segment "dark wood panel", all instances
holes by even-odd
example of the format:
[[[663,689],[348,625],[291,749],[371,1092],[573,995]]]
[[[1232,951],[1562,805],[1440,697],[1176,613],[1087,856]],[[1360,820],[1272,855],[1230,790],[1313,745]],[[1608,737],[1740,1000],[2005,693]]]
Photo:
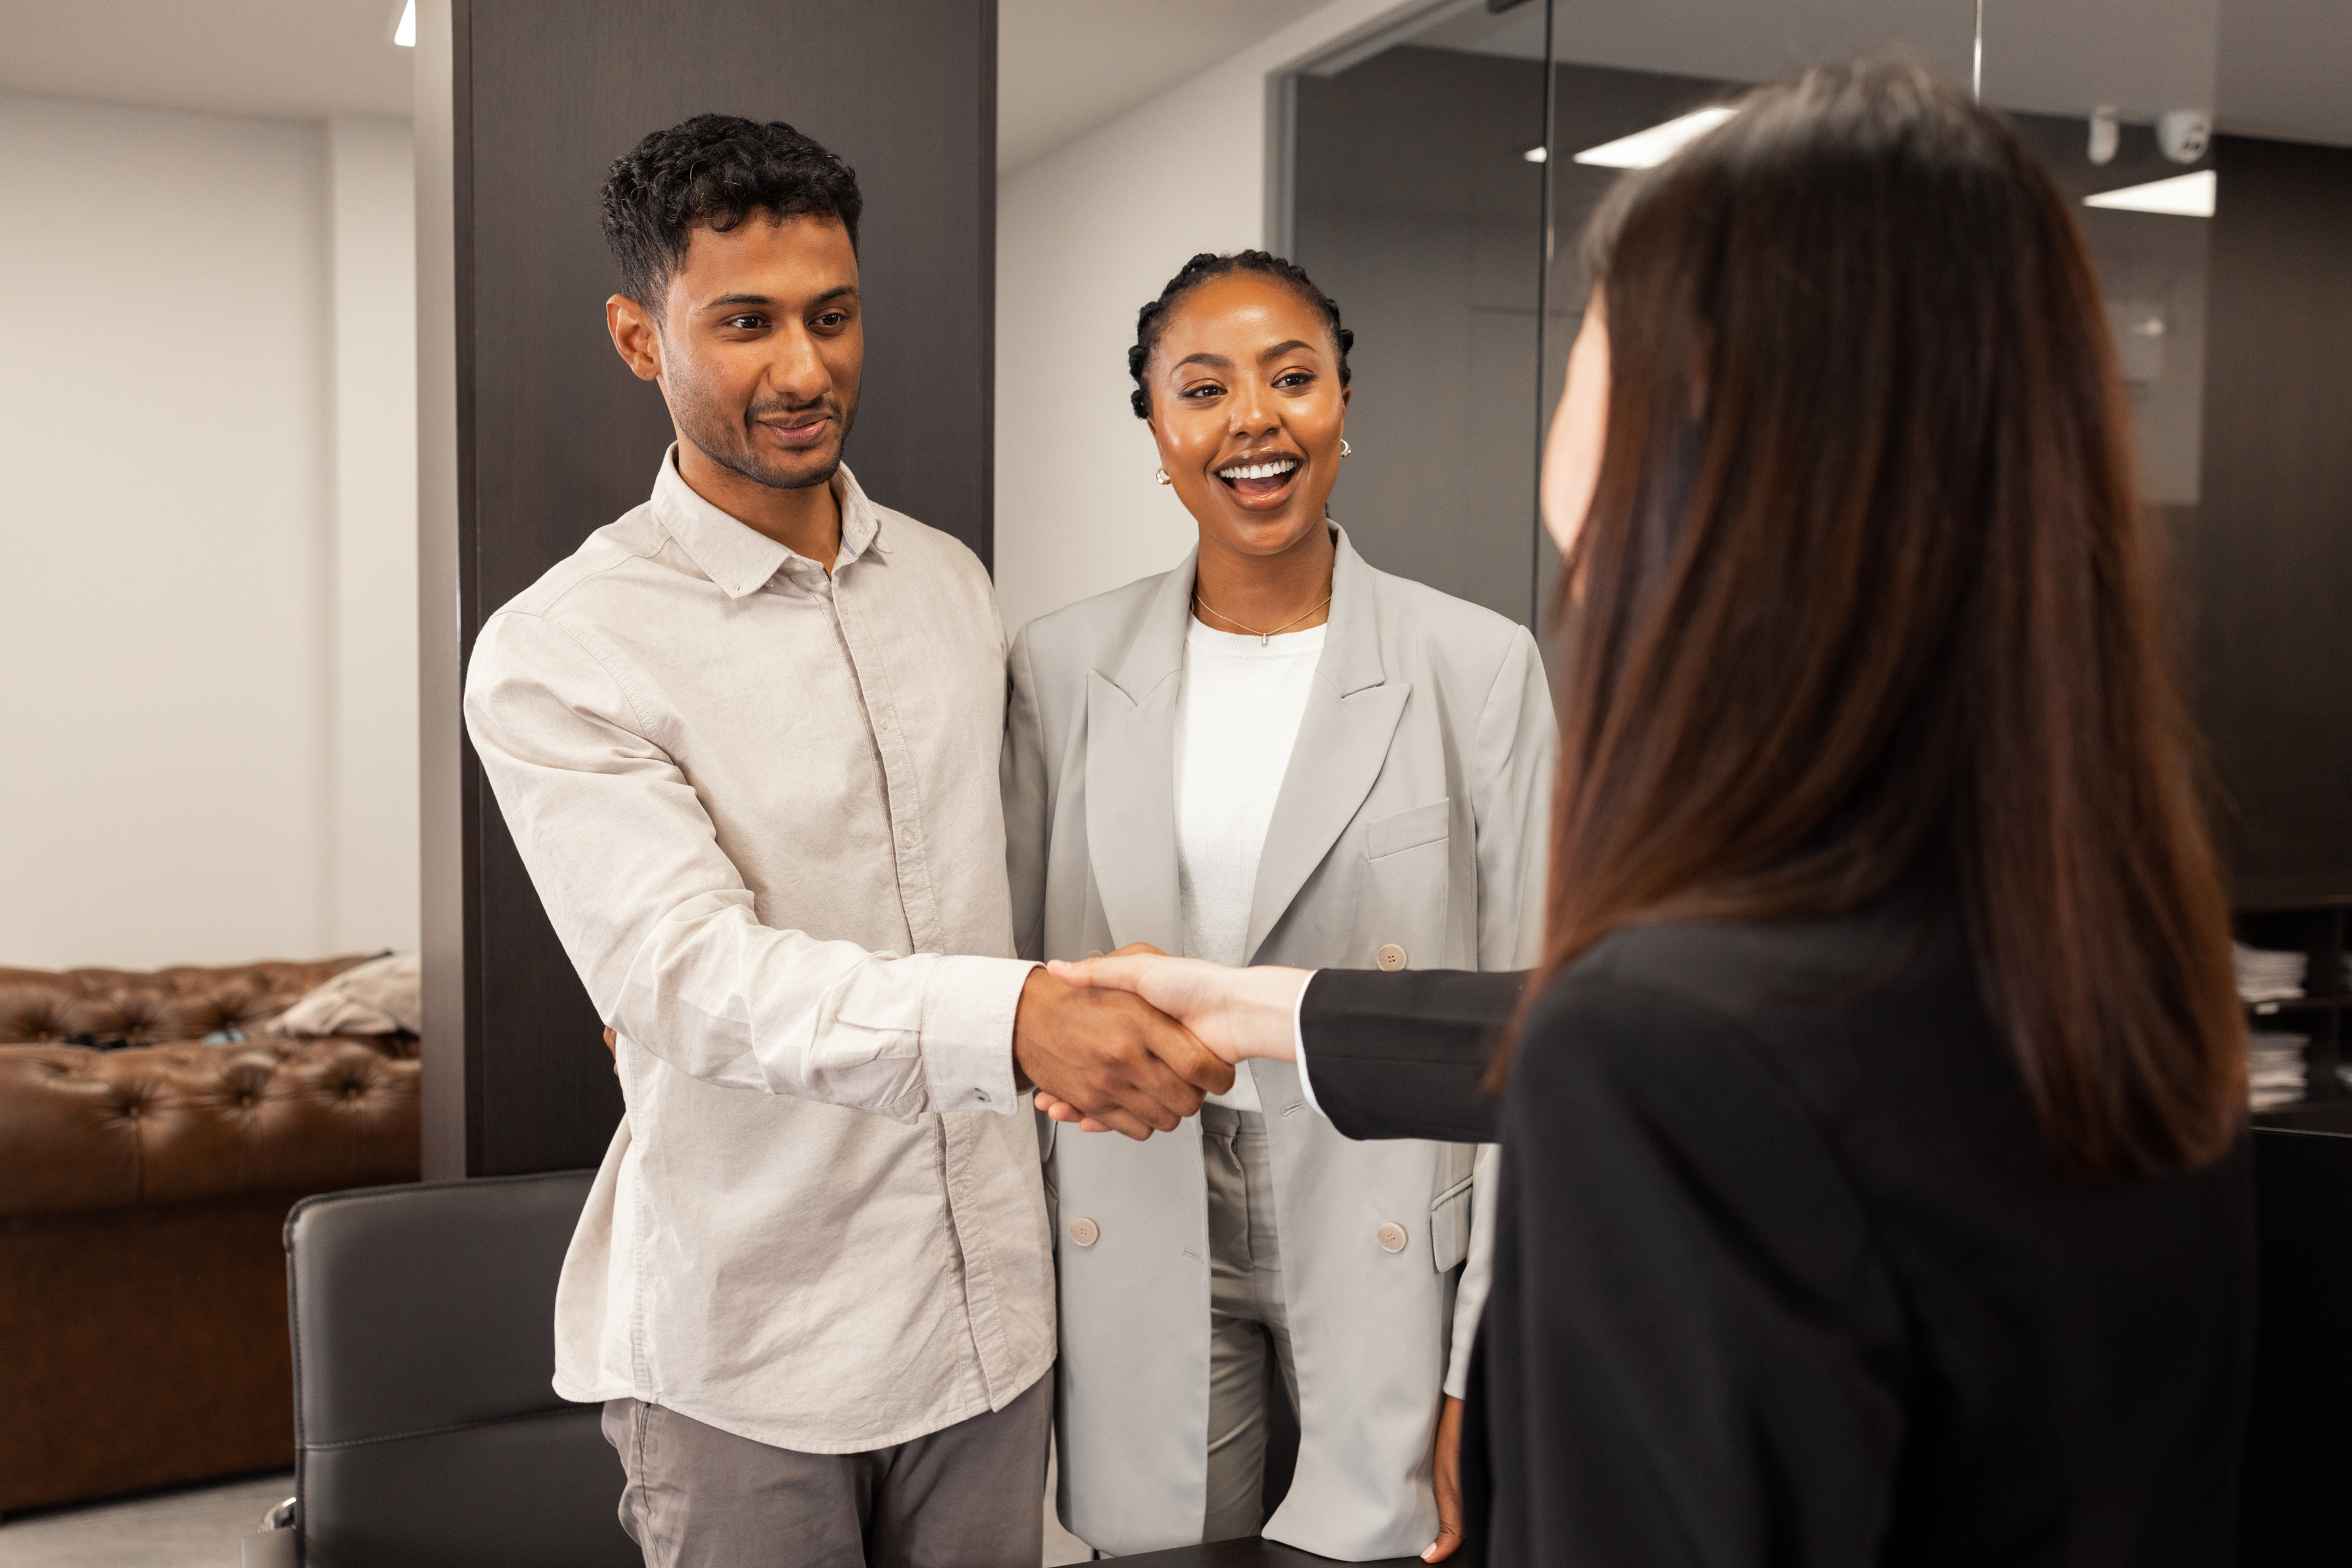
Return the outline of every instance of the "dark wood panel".
[[[2352,150],[2225,136],[2218,140],[2219,197],[2210,237],[2202,495],[2193,514],[2175,514],[2182,584],[2190,612],[2189,675],[2226,805],[2222,836],[2241,887],[2271,901],[2290,886],[2298,903],[2352,895]]]
[[[840,153],[857,171],[866,201],[859,249],[867,338],[861,405],[846,457],[870,494],[992,554],[995,14],[992,0],[892,0],[847,7],[817,0],[674,0],[658,6],[555,0],[448,0],[447,41],[418,62],[446,60],[455,333],[455,457],[440,481],[455,488],[456,583],[428,572],[423,593],[455,596],[458,665],[487,616],[648,493],[672,428],[656,388],[631,376],[606,339],[602,304],[618,282],[600,231],[597,191],[610,163],[648,132],[706,110],[789,121]],[[600,1159],[621,1110],[593,1011],[542,910],[470,750],[458,742],[460,809],[434,818],[459,846],[427,843],[427,860],[449,892],[433,910],[462,910],[463,934],[427,931],[429,949],[462,954],[462,984],[436,981],[436,994],[463,1000],[464,1129],[435,1131],[436,1148],[462,1151],[466,1174],[497,1174],[589,1165]],[[428,723],[455,722],[455,692],[427,691]],[[428,684],[447,679],[447,650],[426,657]]]

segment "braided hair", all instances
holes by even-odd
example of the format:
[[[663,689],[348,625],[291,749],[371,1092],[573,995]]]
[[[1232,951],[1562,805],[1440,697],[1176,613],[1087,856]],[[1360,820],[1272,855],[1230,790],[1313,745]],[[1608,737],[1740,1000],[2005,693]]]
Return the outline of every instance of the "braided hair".
[[[1342,324],[1339,309],[1297,264],[1257,248],[1221,255],[1205,251],[1193,256],[1167,284],[1157,300],[1143,306],[1138,313],[1137,341],[1128,353],[1128,369],[1136,384],[1130,403],[1137,418],[1149,420],[1152,407],[1143,374],[1163,331],[1169,313],[1182,297],[1207,281],[1234,273],[1248,272],[1273,278],[1293,289],[1320,314],[1338,348],[1339,384],[1345,389],[1350,378],[1348,357],[1355,334]]]

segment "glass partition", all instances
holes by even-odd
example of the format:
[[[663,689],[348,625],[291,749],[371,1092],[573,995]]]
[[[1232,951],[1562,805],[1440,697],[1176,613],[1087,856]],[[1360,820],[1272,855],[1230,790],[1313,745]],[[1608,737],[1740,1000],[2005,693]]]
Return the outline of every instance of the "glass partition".
[[[1289,250],[1340,303],[1357,334],[1351,458],[1333,500],[1334,514],[1373,563],[1536,625],[1555,565],[1535,514],[1537,457],[1584,303],[1573,242],[1595,204],[1624,169],[1658,161],[1750,86],[1858,54],[1899,55],[1976,90],[2010,113],[2078,207],[2103,281],[2136,416],[2147,492],[2168,509],[2193,508],[2200,500],[2207,238],[2214,187],[2209,144],[2219,22],[2217,0],[1454,0],[1300,72],[1290,94]]]
[[[1556,401],[1583,303],[1573,240],[1622,168],[1656,162],[1710,121],[1707,113],[1755,83],[1785,79],[1813,64],[1871,54],[1906,58],[1975,90],[1985,103],[2006,110],[2069,195],[2126,204],[2076,206],[2106,294],[2134,409],[2147,494],[2168,507],[2193,506],[2198,495],[2206,255],[2205,225],[2179,215],[2200,185],[2210,213],[2210,173],[2146,196],[2147,188],[2206,168],[2219,20],[2214,0],[1790,0],[1747,5],[1719,0],[1584,0],[1560,8],[1552,33],[1554,100],[1549,173],[1552,254],[1546,279],[1544,410]],[[1542,552],[1538,597],[1549,592],[1552,560]],[[2158,146],[2158,121],[2175,133],[2169,154]]]
[[[1545,193],[1542,166],[1526,156],[1543,143],[1546,87],[1540,33],[1549,0],[1528,0],[1499,15],[1474,0],[1438,7],[1401,28],[1305,71],[1294,81],[1291,254],[1339,304],[1355,335],[1349,458],[1331,501],[1332,513],[1370,562],[1532,625],[1540,292]],[[1531,16],[1538,26],[1533,52],[1509,45]]]

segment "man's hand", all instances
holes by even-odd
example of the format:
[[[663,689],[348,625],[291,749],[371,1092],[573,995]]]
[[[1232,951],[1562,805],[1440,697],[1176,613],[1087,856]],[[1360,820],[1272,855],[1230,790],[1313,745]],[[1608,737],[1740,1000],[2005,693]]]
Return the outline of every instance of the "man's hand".
[[[1460,1450],[1464,1401],[1448,1395],[1444,1400],[1433,1447],[1434,1487],[1440,1521],[1437,1539],[1421,1554],[1423,1562],[1439,1563],[1453,1555],[1463,1540],[1463,1510],[1460,1477]]]
[[[617,1056],[617,1037],[615,1030],[608,1026],[603,1030],[604,1043],[608,1051],[614,1058],[614,1072],[618,1077]]]
[[[1017,1067],[1039,1090],[1039,1103],[1063,1106],[1066,1120],[1085,1120],[1099,1130],[1120,1131],[1140,1142],[1155,1131],[1171,1131],[1200,1108],[1204,1093],[1230,1089],[1234,1070],[1180,1025],[1127,991],[1073,985],[1043,970],[1033,970],[1021,992],[1013,1046]]]

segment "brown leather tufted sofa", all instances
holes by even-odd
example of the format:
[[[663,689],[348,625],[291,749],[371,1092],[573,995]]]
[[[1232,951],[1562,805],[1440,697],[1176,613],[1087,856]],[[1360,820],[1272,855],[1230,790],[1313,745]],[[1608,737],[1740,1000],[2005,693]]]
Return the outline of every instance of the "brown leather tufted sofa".
[[[143,971],[0,969],[0,1346],[7,1405],[0,1416],[0,1511],[291,1463],[294,1436],[281,1225],[297,1198],[345,1187],[415,1179],[418,1170],[417,1042],[404,1037],[299,1039],[264,1033],[267,1022],[360,955],[316,963]]]

